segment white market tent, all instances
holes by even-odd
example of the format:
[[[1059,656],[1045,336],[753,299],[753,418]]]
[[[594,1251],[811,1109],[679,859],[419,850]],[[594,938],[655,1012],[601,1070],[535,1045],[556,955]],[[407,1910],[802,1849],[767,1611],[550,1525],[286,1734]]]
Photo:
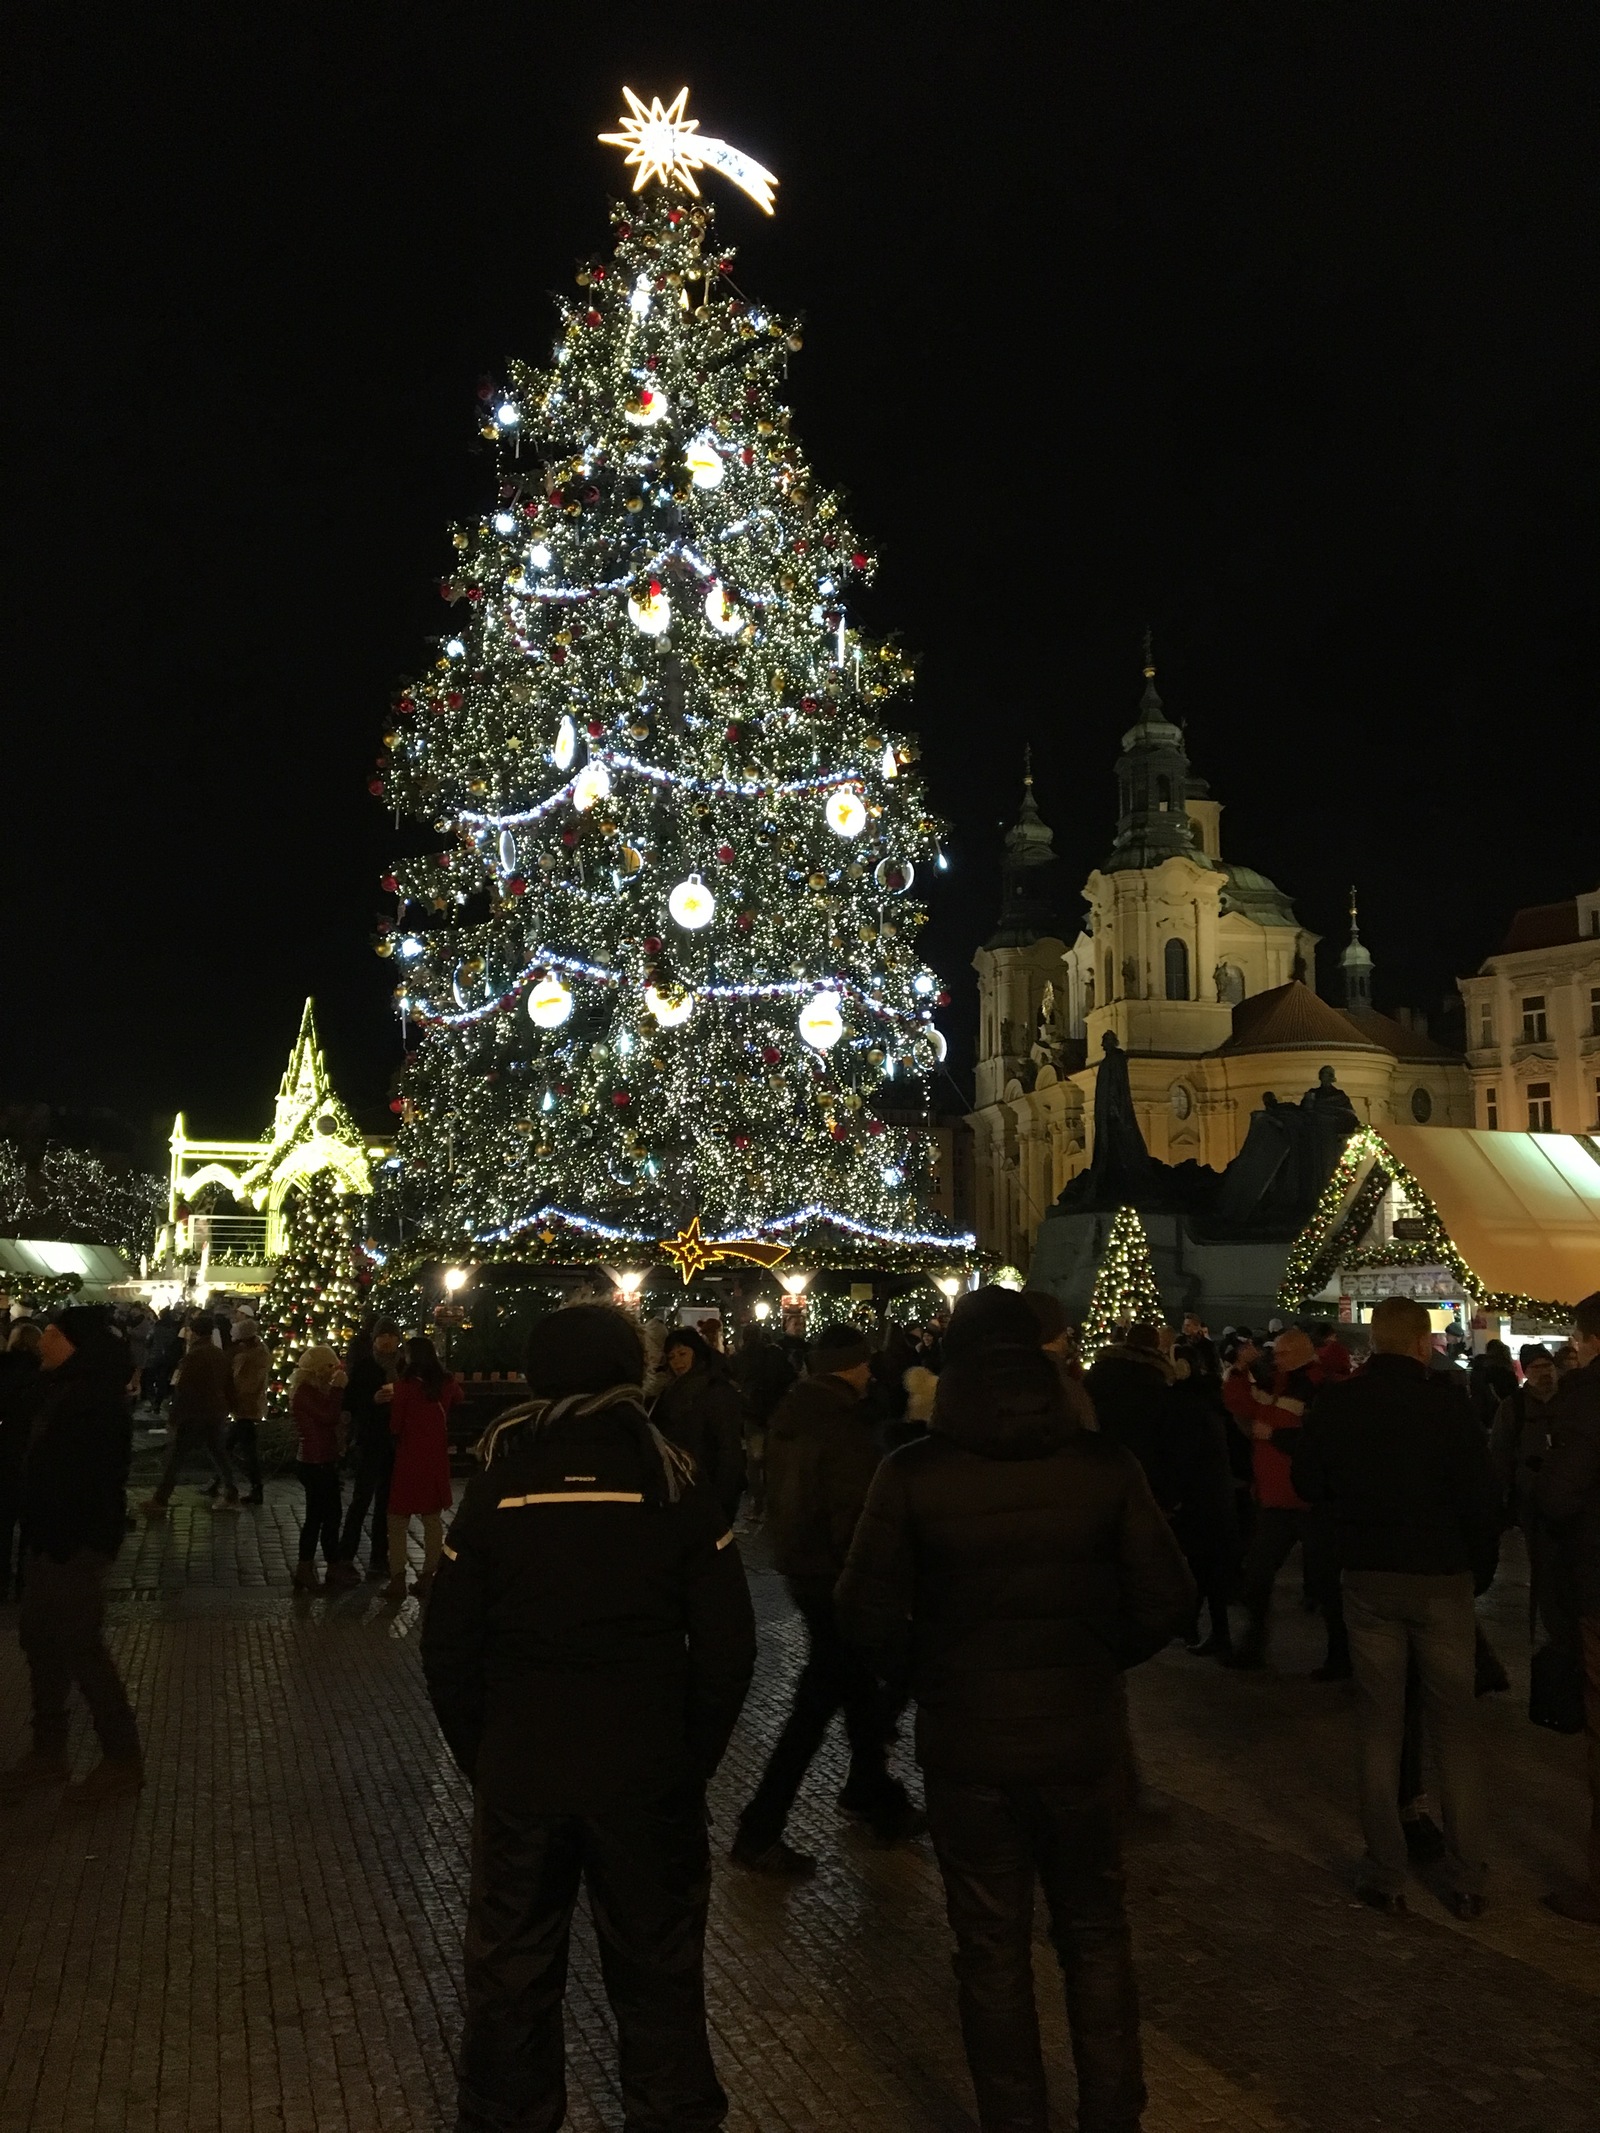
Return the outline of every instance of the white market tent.
[[[1491,1294],[1530,1296],[1570,1305],[1600,1289],[1600,1146],[1588,1136],[1390,1124],[1377,1130],[1423,1190],[1462,1260]]]

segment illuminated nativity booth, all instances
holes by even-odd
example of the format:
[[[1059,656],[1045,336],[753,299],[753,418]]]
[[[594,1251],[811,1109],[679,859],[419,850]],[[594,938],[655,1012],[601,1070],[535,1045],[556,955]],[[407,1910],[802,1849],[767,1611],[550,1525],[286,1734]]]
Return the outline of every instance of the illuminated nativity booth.
[[[913,884],[945,863],[911,740],[898,721],[913,674],[904,651],[857,628],[852,611],[873,559],[795,437],[786,384],[801,332],[744,294],[695,174],[714,169],[771,214],[774,176],[685,116],[686,94],[647,105],[631,93],[618,133],[635,191],[612,209],[612,248],[581,263],[546,366],[517,363],[482,392],[475,419],[494,469],[483,512],[452,531],[447,629],[395,698],[370,789],[435,840],[384,873],[375,950],[395,967],[394,1001],[409,1050],[395,1100],[401,1259],[423,1284],[470,1267],[471,1295],[606,1276],[627,1297],[775,1313],[810,1298],[809,1322],[871,1301],[931,1313],[976,1264],[974,1240],[939,1211],[952,1186],[926,1096],[946,1050],[934,1013],[948,998],[916,947],[925,916]]]

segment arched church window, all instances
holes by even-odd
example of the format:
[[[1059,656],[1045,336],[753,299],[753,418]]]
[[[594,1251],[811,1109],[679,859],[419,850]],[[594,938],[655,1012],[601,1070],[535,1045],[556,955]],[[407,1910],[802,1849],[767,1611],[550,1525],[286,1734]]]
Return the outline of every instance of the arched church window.
[[[1223,1004],[1235,1005],[1245,998],[1245,984],[1243,972],[1236,966],[1220,965],[1217,974],[1217,988],[1219,1001]]]
[[[1114,962],[1112,954],[1108,951],[1104,958],[1104,1004],[1109,1005],[1114,996]]]
[[[1171,782],[1166,776],[1159,776],[1156,782],[1156,790],[1158,806],[1162,810],[1169,810],[1171,803]]]
[[[1166,941],[1164,952],[1165,989],[1168,1000],[1187,1000],[1189,996],[1189,961],[1187,945],[1181,937],[1173,936]]]

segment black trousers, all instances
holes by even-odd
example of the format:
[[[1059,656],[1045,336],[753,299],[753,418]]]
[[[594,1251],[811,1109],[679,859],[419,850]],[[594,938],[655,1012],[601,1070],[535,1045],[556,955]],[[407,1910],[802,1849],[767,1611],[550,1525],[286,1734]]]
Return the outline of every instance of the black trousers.
[[[1085,1805],[1083,1788],[1007,1784],[984,1786],[951,1781],[930,1770],[924,1772],[929,1819],[958,1950],[954,1958],[962,2031],[983,2133],[1048,2133],[1049,2113],[1032,1974],[1031,1945],[1035,1876],[1042,1884],[1062,1973],[1078,2081],[1080,2133],[1136,2133],[1146,2098],[1139,2040],[1139,2016],[1114,1802]]]
[[[209,1461],[219,1484],[231,1498],[237,1495],[233,1472],[224,1443],[224,1419],[220,1418],[181,1420],[171,1425],[171,1442],[153,1501],[164,1504],[169,1501],[182,1468],[195,1457],[204,1457]]]
[[[299,1562],[306,1563],[314,1560],[319,1544],[328,1565],[338,1560],[341,1501],[339,1471],[336,1462],[314,1463],[297,1462],[297,1472],[305,1492],[305,1508],[299,1542]]]
[[[392,1436],[385,1445],[357,1446],[350,1503],[346,1511],[337,1554],[343,1562],[353,1562],[359,1549],[364,1523],[371,1512],[370,1570],[387,1572],[389,1565],[387,1521],[388,1492],[393,1468],[394,1442]]]
[[[477,1793],[472,1838],[472,1877],[465,1945],[465,2022],[459,2065],[457,2133],[556,2133],[567,2115],[562,2011],[571,1920],[581,1880],[587,1888],[605,1989],[616,2019],[626,2133],[712,2133],[726,2122],[727,2102],[711,2058],[705,2019],[703,1951],[711,1879],[703,1790],[693,1785],[645,1803],[621,1805],[590,1816],[540,1816]]]
[[[236,1417],[230,1425],[224,1441],[226,1451],[240,1463],[253,1493],[260,1493],[264,1484],[258,1446],[258,1420],[251,1417]]]
[[[28,1550],[19,1633],[30,1671],[34,1749],[41,1757],[62,1758],[68,1746],[70,1690],[75,1682],[88,1706],[103,1755],[113,1761],[137,1760],[140,1748],[136,1722],[123,1683],[103,1638],[105,1580],[112,1558],[87,1550],[76,1551],[65,1564],[40,1551]]]
[[[903,1787],[887,1773],[887,1749],[894,1730],[894,1713],[869,1664],[839,1633],[831,1601],[793,1593],[807,1628],[808,1659],[796,1683],[791,1711],[755,1792],[740,1819],[740,1838],[760,1850],[781,1838],[790,1809],[835,1713],[842,1709],[851,1756],[847,1787],[851,1805],[872,1819],[889,1822],[908,1805]]]
[[[22,1494],[22,1476],[19,1470],[0,1470],[0,1598],[7,1596],[13,1588],[21,1593],[24,1551],[19,1546],[19,1531]]]
[[[1273,1590],[1279,1572],[1297,1543],[1302,1544],[1305,1588],[1323,1615],[1328,1638],[1328,1663],[1347,1665],[1349,1653],[1337,1552],[1329,1522],[1323,1515],[1306,1510],[1260,1506],[1243,1565],[1244,1601],[1250,1617],[1246,1649],[1264,1650]]]

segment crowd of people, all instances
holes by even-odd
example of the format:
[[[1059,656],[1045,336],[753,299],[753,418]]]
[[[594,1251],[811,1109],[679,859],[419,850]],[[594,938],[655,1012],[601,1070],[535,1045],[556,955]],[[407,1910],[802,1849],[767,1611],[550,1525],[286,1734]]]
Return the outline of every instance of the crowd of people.
[[[806,1645],[786,1718],[731,1833],[730,1859],[748,1874],[803,1881],[818,1861],[788,1839],[789,1816],[835,1713],[850,1747],[838,1808],[885,1846],[931,1837],[955,1938],[960,2020],[984,2133],[1043,2133],[1048,2118],[1030,1958],[1034,1883],[1042,1885],[1064,1974],[1084,2133],[1136,2128],[1145,2101],[1120,1846],[1141,1790],[1127,1722],[1126,1672],[1170,1643],[1244,1671],[1266,1667],[1275,1587],[1298,1547],[1304,1597],[1327,1630],[1318,1680],[1355,1685],[1362,1901],[1395,1915],[1418,1867],[1459,1919],[1483,1915],[1488,1845],[1476,1698],[1506,1681],[1475,1614],[1511,1524],[1526,1536],[1537,1652],[1533,1717],[1587,1735],[1593,1807],[1589,1883],[1547,1899],[1566,1918],[1600,1925],[1600,1294],[1578,1306],[1571,1343],[1457,1356],[1406,1298],[1379,1304],[1358,1358],[1329,1326],[1127,1326],[1087,1364],[1054,1297],[987,1287],[915,1333],[838,1323],[808,1345],[753,1323],[724,1355],[720,1319],[669,1325],[604,1302],[569,1305],[534,1324],[522,1399],[489,1428],[453,1516],[449,1413],[462,1392],[428,1338],[379,1321],[340,1355],[319,1344],[296,1356],[287,1389],[304,1508],[295,1585],[333,1591],[371,1576],[403,1598],[410,1520],[422,1521],[422,1661],[440,1728],[475,1793],[459,2127],[556,2129],[565,2113],[561,2011],[572,1908],[586,1883],[615,2014],[628,2124],[713,2130],[728,2110],[707,2041],[702,1960],[710,1886],[705,1797],[754,1674],[755,1630],[739,1545],[756,1531],[791,1593]],[[70,1796],[82,1805],[139,1788],[137,1723],[101,1633],[105,1576],[125,1534],[133,1393],[169,1401],[166,1462],[143,1514],[165,1517],[177,1479],[199,1464],[220,1514],[263,1500],[261,1426],[274,1364],[248,1312],[190,1314],[176,1355],[142,1356],[106,1313],[80,1307],[14,1326],[0,1360],[0,1525],[32,1680],[34,1750],[3,1782],[8,1799],[65,1781],[68,1695],[77,1682],[103,1755]],[[913,1704],[924,1807],[893,1768],[901,1719]],[[1438,1821],[1422,1788],[1425,1748],[1437,1777]]]

